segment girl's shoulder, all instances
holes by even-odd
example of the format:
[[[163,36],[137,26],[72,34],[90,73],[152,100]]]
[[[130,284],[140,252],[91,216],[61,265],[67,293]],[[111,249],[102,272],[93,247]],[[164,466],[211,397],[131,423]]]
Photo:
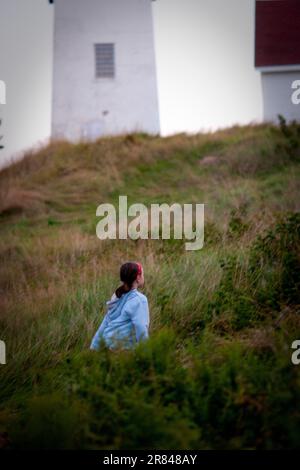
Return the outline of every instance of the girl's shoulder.
[[[134,292],[136,292],[137,298],[143,302],[143,303],[147,302],[146,303],[148,302],[146,295],[137,290]]]
[[[141,292],[138,291],[138,293],[140,297],[141,298],[147,301],[147,296]]]

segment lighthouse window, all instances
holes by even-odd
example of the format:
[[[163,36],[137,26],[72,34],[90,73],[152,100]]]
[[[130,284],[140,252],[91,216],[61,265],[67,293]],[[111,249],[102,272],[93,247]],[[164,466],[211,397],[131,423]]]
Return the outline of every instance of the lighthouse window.
[[[100,43],[95,45],[95,68],[96,78],[111,78],[115,76],[115,48],[113,43]]]

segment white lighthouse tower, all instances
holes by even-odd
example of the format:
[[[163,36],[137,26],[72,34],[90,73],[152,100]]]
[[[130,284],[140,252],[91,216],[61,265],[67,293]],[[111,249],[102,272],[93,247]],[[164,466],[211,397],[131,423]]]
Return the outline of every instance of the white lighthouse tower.
[[[54,18],[53,98],[52,109],[52,137],[57,138],[65,138],[74,142],[84,139],[93,140],[101,136],[135,132],[145,132],[157,135],[160,131],[157,89],[151,0],[54,0],[50,1],[55,9]]]

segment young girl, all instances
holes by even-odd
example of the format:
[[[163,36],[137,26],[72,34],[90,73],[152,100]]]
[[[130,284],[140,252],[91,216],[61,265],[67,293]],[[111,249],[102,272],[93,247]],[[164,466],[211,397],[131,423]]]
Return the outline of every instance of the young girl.
[[[110,301],[107,302],[108,310],[101,324],[92,341],[90,348],[94,350],[98,350],[102,341],[109,349],[114,349],[118,348],[129,349],[133,348],[137,343],[148,338],[149,316],[148,302],[146,296],[136,290],[144,285],[144,278],[143,269],[140,263],[129,262],[122,265],[120,269],[120,277],[123,283],[114,293]]]

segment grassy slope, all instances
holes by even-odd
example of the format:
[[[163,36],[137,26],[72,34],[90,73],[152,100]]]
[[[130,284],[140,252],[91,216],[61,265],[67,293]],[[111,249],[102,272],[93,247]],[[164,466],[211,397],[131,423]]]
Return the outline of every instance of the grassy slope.
[[[299,212],[300,140],[299,126],[282,124],[280,129],[267,125],[230,128],[213,134],[189,136],[182,134],[163,139],[139,134],[103,139],[93,144],[56,142],[0,173],[0,239],[1,338],[7,343],[8,365],[1,367],[1,387],[0,430],[8,430],[12,447],[155,448],[265,448],[296,447],[299,442],[299,369],[291,364],[291,343],[299,334],[299,217],[290,215]],[[130,202],[198,202],[206,204],[205,247],[199,252],[185,252],[183,241],[99,241],[95,234],[95,208],[102,202],[117,203],[119,194],[127,194]],[[151,340],[134,353],[110,354],[105,351],[95,355],[87,351],[91,338],[103,315],[104,303],[118,284],[117,275],[120,263],[130,259],[138,259],[145,265],[147,294],[151,310]],[[200,161],[207,155],[219,156],[217,164],[204,166]]]

